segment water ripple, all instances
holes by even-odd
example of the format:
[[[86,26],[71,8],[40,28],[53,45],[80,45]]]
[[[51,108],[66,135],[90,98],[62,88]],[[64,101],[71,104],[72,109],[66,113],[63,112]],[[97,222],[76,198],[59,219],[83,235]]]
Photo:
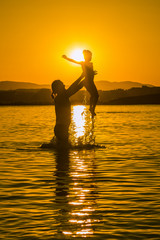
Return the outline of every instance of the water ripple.
[[[1,218],[0,231],[0,239],[10,240],[17,239],[23,240],[80,239],[137,239],[160,239],[159,216],[160,196],[159,192],[160,186],[160,178],[159,174],[160,162],[159,146],[160,146],[159,132],[160,106],[98,106],[96,119],[94,124],[90,124],[89,115],[83,115],[83,120],[71,127],[72,141],[81,136],[81,141],[88,141],[96,139],[96,143],[105,145],[106,149],[59,152],[49,151],[42,151],[39,147],[43,141],[48,141],[52,138],[53,130],[53,123],[50,119],[55,119],[52,106],[37,107],[14,107],[14,111],[10,111],[10,107],[4,107],[0,109],[2,118],[2,134],[0,142],[1,163],[0,186],[0,214]],[[82,132],[86,130],[87,137],[82,139]],[[79,133],[75,133],[75,125],[79,129]],[[84,110],[84,107],[79,107],[78,110]],[[47,124],[45,119],[49,119]],[[81,114],[75,121],[80,118]],[[81,126],[82,122],[85,126]]]

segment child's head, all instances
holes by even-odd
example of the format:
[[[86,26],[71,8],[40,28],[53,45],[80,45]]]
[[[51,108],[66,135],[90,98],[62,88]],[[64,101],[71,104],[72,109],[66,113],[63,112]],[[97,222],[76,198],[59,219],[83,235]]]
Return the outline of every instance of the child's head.
[[[92,57],[92,52],[88,50],[83,50],[83,53],[85,61],[91,61]]]
[[[52,96],[55,95],[56,95],[64,91],[65,87],[62,81],[60,80],[56,80],[54,81],[53,81],[51,85],[52,91]]]

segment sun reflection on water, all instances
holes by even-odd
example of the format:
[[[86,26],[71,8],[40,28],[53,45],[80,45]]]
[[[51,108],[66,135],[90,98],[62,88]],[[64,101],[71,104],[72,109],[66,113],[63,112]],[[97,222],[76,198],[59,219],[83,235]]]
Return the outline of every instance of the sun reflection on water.
[[[75,157],[73,161],[72,159],[71,173],[70,177],[71,176],[73,183],[71,191],[72,191],[72,201],[68,202],[71,207],[70,215],[70,219],[69,222],[73,225],[73,229],[75,229],[73,232],[72,236],[76,236],[85,237],[93,235],[93,225],[95,222],[94,212],[95,212],[96,199],[92,196],[93,191],[95,196],[95,194],[96,190],[94,182],[94,167],[95,169],[94,160],[94,151],[90,153],[90,157],[88,161],[84,161],[83,156],[83,154],[79,155],[81,154],[75,152]]]
[[[95,173],[95,165],[94,161],[95,157],[95,152],[92,150],[88,152],[88,160],[83,157],[84,152],[74,151],[71,153],[72,157],[70,159],[70,154],[66,154],[61,153],[57,156],[56,160],[57,164],[55,175],[56,179],[56,194],[55,201],[57,212],[57,219],[56,217],[57,224],[61,230],[57,232],[57,236],[61,239],[71,238],[78,237],[90,237],[93,235],[94,231],[95,222],[97,222],[96,211],[97,206],[96,199],[96,195],[97,189],[95,181],[94,183]]]

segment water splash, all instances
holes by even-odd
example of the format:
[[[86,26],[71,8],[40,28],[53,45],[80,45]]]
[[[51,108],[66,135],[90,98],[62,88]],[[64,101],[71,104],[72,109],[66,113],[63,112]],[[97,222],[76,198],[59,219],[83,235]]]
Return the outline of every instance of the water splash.
[[[79,145],[77,146],[86,145],[95,145],[95,138],[94,131],[95,119],[93,119],[89,111],[88,107],[84,106],[85,105],[81,105],[79,106],[73,106],[72,117],[72,122],[70,130],[70,140],[72,145]]]

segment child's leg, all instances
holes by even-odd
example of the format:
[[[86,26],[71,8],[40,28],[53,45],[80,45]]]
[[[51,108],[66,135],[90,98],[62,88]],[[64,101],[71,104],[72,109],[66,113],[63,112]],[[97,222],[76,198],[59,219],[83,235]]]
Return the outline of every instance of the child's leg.
[[[97,102],[98,99],[95,98],[95,96],[91,96],[90,99],[90,111],[92,115],[93,118],[96,114],[95,111],[95,109]]]
[[[94,111],[97,104],[99,96],[98,93],[97,88],[93,95],[92,105],[93,107],[93,109]]]
[[[90,111],[92,115],[93,118],[96,114],[95,113],[95,108],[97,104],[98,98],[99,97],[97,89],[95,85],[93,85],[92,88],[88,89],[88,91],[90,94],[91,95],[90,100]]]

